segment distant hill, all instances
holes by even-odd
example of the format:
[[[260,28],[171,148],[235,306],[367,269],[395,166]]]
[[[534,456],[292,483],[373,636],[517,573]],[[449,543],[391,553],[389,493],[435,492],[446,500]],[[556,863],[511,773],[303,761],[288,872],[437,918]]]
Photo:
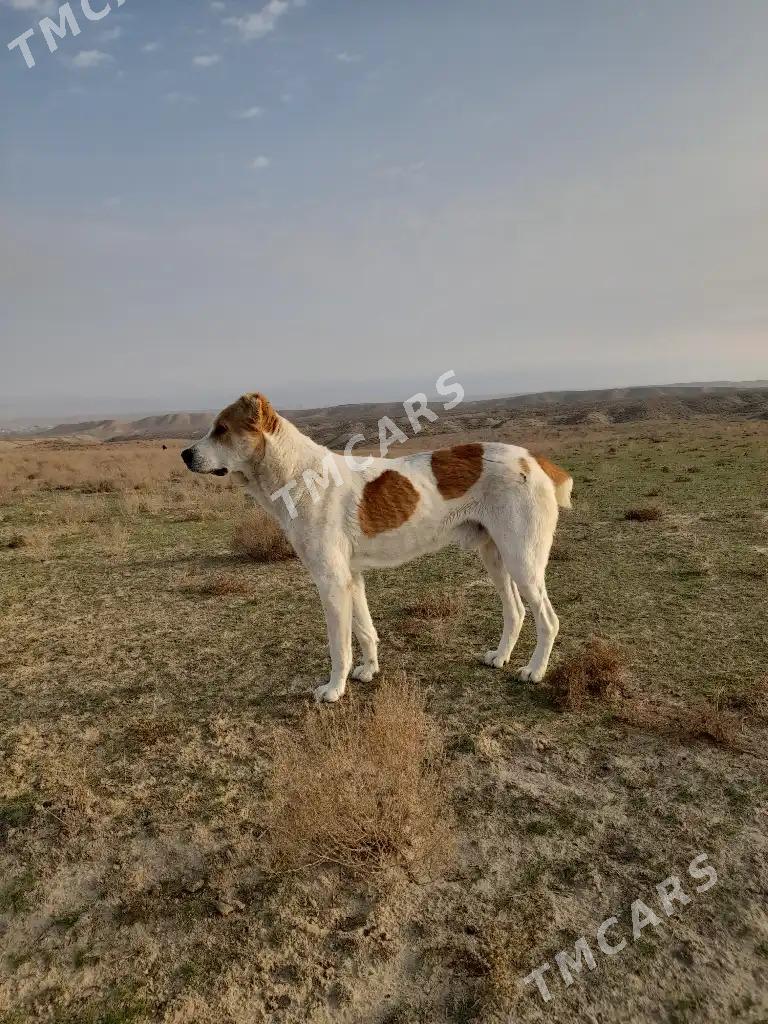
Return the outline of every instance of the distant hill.
[[[507,421],[523,418],[542,418],[549,422],[567,425],[585,422],[614,423],[659,419],[677,420],[703,415],[768,419],[768,380],[733,384],[724,382],[678,385],[645,386],[586,391],[554,391],[466,401],[441,417],[439,423],[425,425],[425,433],[456,431],[500,426]],[[208,430],[214,411],[169,413],[132,420],[108,419],[61,424],[47,429],[25,433],[29,437],[80,437],[104,441],[169,438],[185,439],[199,437]],[[405,420],[402,403],[382,402],[282,411],[284,415],[321,442],[329,445],[342,444],[350,434],[376,423],[383,415],[401,423]]]
[[[208,412],[200,412],[190,413],[184,412],[145,417],[137,420],[125,420],[109,419],[76,423],[64,423],[42,430],[34,432],[33,436],[42,437],[59,437],[86,436],[103,440],[110,440],[165,437],[170,438],[183,438],[200,436],[209,429],[212,414]]]

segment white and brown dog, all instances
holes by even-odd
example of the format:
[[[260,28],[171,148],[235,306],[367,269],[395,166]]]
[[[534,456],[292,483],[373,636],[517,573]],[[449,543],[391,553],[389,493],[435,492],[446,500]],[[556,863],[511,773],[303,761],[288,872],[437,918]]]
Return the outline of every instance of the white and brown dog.
[[[518,674],[521,679],[539,681],[545,674],[559,623],[546,591],[545,572],[558,517],[558,507],[569,507],[573,480],[567,472],[521,447],[495,442],[472,443],[395,458],[360,458],[335,453],[311,440],[276,412],[264,395],[247,394],[219,414],[207,436],[181,453],[185,464],[193,472],[223,475],[230,471],[280,524],[318,588],[326,616],[332,667],[330,681],[314,690],[317,701],[335,702],[343,695],[352,665],[352,633],[361,647],[362,661],[352,672],[353,678],[369,682],[379,670],[377,651],[378,637],[368,609],[362,573],[366,568],[395,566],[453,543],[477,550],[502,600],[504,626],[499,646],[484,655],[484,662],[499,669],[507,663],[520,633],[525,611],[521,595],[534,613],[537,641],[531,660]],[[290,501],[275,501],[291,493]]]

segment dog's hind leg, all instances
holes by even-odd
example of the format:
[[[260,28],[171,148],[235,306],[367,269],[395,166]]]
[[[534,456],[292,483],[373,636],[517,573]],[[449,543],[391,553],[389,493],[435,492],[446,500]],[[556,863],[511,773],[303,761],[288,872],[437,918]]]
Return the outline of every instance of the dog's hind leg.
[[[559,622],[548,596],[545,581],[545,573],[557,521],[557,506],[554,493],[548,485],[531,493],[526,491],[521,494],[514,517],[499,513],[487,528],[496,543],[504,565],[532,613],[535,621],[537,643],[529,663],[518,671],[522,680],[541,681],[545,675],[554,643],[559,630]]]
[[[352,678],[365,682],[370,682],[379,669],[377,649],[378,641],[378,636],[371,618],[366,596],[363,575],[357,572],[352,579],[352,628],[361,650],[362,662],[353,669]]]
[[[549,599],[543,577],[537,582],[519,581],[520,590],[524,599],[531,609],[535,620],[537,640],[536,646],[529,663],[518,671],[519,679],[539,682],[544,678],[553,646],[559,630],[559,620]]]
[[[320,595],[325,614],[327,627],[332,669],[329,682],[316,688],[314,694],[316,701],[332,703],[338,701],[345,691],[347,678],[352,664],[352,581],[348,570],[345,572],[326,569],[315,581]]]
[[[489,575],[494,584],[502,602],[503,612],[503,630],[497,650],[487,651],[482,660],[487,664],[500,669],[508,662],[521,630],[525,614],[525,609],[516,586],[504,565],[498,548],[492,538],[487,533],[478,546],[478,552]]]

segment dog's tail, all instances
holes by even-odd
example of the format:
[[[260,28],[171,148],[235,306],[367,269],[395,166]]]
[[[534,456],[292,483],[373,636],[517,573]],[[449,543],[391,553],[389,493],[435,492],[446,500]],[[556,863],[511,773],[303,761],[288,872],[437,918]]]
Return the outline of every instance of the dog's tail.
[[[536,461],[552,482],[559,507],[567,509],[572,507],[571,496],[573,485],[573,479],[568,472],[545,457],[538,455],[533,455]]]

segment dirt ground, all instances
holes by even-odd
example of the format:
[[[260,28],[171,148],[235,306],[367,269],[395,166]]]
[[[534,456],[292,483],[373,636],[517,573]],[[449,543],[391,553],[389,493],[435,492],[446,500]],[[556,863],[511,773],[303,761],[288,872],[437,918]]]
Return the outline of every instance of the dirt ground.
[[[554,665],[597,635],[617,646],[632,688],[652,711],[644,726],[627,723],[607,701],[595,700],[579,712],[555,710],[545,687],[517,682],[513,669],[526,661],[534,638],[529,616],[510,668],[496,672],[477,661],[497,641],[501,618],[498,600],[476,557],[450,549],[397,570],[370,573],[367,582],[385,676],[404,672],[419,684],[444,738],[455,845],[440,868],[392,866],[363,878],[332,865],[274,875],[262,868],[262,802],[274,727],[297,728],[313,710],[306,695],[328,670],[323,620],[311,581],[296,560],[258,565],[232,552],[231,535],[244,500],[221,484],[184,477],[177,444],[3,443],[0,453],[0,1022],[216,1024],[440,1024],[520,1022],[631,1024],[768,1021],[768,708],[749,695],[768,674],[766,610],[768,587],[768,422],[695,417],[687,420],[550,428],[534,439],[486,429],[484,436],[536,443],[575,474],[574,510],[562,516],[548,579],[561,624]],[[735,742],[721,744],[663,727],[664,710],[701,704],[739,724]],[[583,935],[597,959],[566,987],[554,958]],[[441,617],[415,618],[404,610],[446,590],[461,595]],[[676,875],[691,900],[668,918],[655,886]],[[699,893],[687,865],[703,852],[717,871],[717,884]],[[630,908],[640,898],[660,918],[633,939]],[[611,957],[598,951],[597,928],[615,914],[610,942],[628,945]],[[552,999],[547,1003],[524,977],[545,962]],[[351,684],[348,700],[365,705],[381,682]],[[627,520],[627,509],[652,506],[662,514],[645,522]]]

